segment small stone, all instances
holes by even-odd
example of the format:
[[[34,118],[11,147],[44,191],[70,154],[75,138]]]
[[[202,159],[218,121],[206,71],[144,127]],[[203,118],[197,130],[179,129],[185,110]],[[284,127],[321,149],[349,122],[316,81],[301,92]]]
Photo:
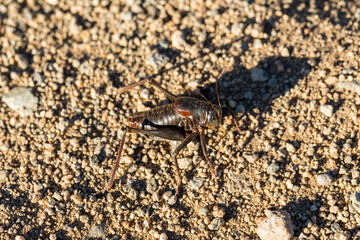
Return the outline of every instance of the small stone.
[[[146,100],[148,100],[150,96],[150,91],[149,90],[145,88],[146,89],[143,89],[140,93],[140,97]]]
[[[121,11],[120,18],[125,22],[127,22],[131,20],[133,16],[132,12],[126,11],[122,12]]]
[[[245,106],[244,105],[240,103],[240,105],[239,103],[236,107],[236,111],[235,109],[236,113],[241,113],[245,112]]]
[[[163,198],[168,201],[173,195],[172,191],[168,191],[163,194]]]
[[[351,235],[350,233],[346,232],[337,232],[334,237],[334,240],[346,240],[350,239]]]
[[[169,47],[169,42],[168,41],[163,39],[164,40],[160,40],[158,43],[160,47],[164,49],[168,49]]]
[[[28,68],[29,62],[29,61],[26,55],[21,54],[21,56],[20,54],[17,60],[18,64],[18,66],[23,70],[24,70]]]
[[[148,63],[156,70],[158,70],[163,67],[168,63],[170,59],[166,55],[158,53],[153,53],[155,54],[150,54],[148,58]]]
[[[139,192],[132,188],[131,187],[127,195],[126,196],[132,200],[136,200],[138,196]]]
[[[190,179],[189,185],[188,185],[190,189],[195,190],[199,190],[203,185],[205,180],[201,178],[195,177],[191,180]]]
[[[0,170],[0,183],[2,183],[6,182],[7,172],[6,170]]]
[[[216,231],[214,230],[219,230],[221,227],[225,222],[223,218],[216,218],[212,220],[208,226],[209,230]]]
[[[31,88],[19,87],[14,87],[11,91],[3,96],[2,100],[13,110],[17,112],[22,116],[26,116],[32,114],[32,112],[37,110],[38,100],[38,98],[33,95],[31,91]]]
[[[152,194],[157,190],[158,186],[158,185],[155,178],[151,177],[153,178],[148,179],[146,182],[146,191],[151,194]]]
[[[288,48],[283,48],[280,53],[281,56],[284,57],[289,57],[290,55]]]
[[[228,104],[230,108],[235,108],[237,105],[235,101],[234,100],[230,100],[229,102],[228,100]]]
[[[345,157],[344,160],[345,163],[350,164],[352,161],[352,157],[348,155],[348,156]]]
[[[104,226],[98,225],[100,226],[92,226],[89,231],[88,236],[90,238],[98,238],[105,239],[106,235],[104,230]]]
[[[290,214],[285,211],[274,211],[266,210],[265,213],[266,216],[263,221],[260,222],[256,231],[261,240],[276,240],[280,239],[285,240],[290,240],[292,237],[294,233],[290,216]]]
[[[360,212],[360,192],[354,192],[351,196],[350,198],[351,200],[352,205],[359,214]]]
[[[89,221],[89,217],[86,215],[81,215],[79,219],[82,223],[88,223]]]
[[[274,162],[270,164],[267,169],[267,174],[273,174],[277,172],[280,168],[280,164],[278,162]]]
[[[256,162],[259,158],[259,155],[258,154],[254,154],[250,155],[245,154],[243,157],[249,162],[252,163]]]
[[[209,213],[209,209],[206,207],[204,207],[200,209],[199,212],[200,215],[205,216]]]
[[[75,193],[77,194],[72,195],[71,199],[73,200],[75,204],[81,204],[83,203],[83,199],[80,193]]]
[[[359,83],[355,81],[343,82],[345,81],[339,81],[337,84],[337,86],[338,88],[348,90],[353,92],[359,95],[360,95],[360,83]]]
[[[232,23],[231,29],[231,33],[235,35],[236,36],[240,36],[242,33],[244,26],[244,24],[240,23],[234,23],[233,25]]]
[[[260,68],[254,68],[252,69],[251,70],[251,77],[254,82],[264,82],[268,80],[268,73],[264,70]]]
[[[321,105],[320,106],[320,112],[325,115],[325,116],[330,117],[333,115],[333,110],[334,112],[333,106],[324,104],[323,104]]]
[[[189,158],[181,158],[178,160],[179,168],[182,169],[188,169],[190,166],[192,162],[193,161]]]
[[[290,143],[286,143],[286,149],[287,151],[292,153],[296,151],[296,149],[294,145]]]
[[[314,204],[310,206],[310,211],[317,211],[318,209],[318,207]]]
[[[187,46],[188,45],[185,40],[184,35],[182,31],[178,30],[179,31],[175,31],[172,36],[172,43],[173,47],[177,49],[181,49]]]
[[[171,197],[170,198],[168,201],[168,204],[172,206],[173,205],[177,202],[177,197],[178,196],[174,195]]]
[[[226,213],[224,209],[221,207],[217,205],[213,207],[213,216],[216,218],[222,218],[224,217]]]
[[[262,48],[262,43],[260,39],[255,39],[253,44],[254,48],[258,49]]]
[[[58,0],[46,0],[46,4],[47,3],[51,5],[56,6],[58,4]]]
[[[330,185],[333,180],[333,177],[328,173],[323,173],[325,174],[321,174],[316,177],[316,181],[319,182],[317,183],[323,186],[327,186]]]
[[[160,236],[160,238],[158,239],[163,240],[168,240],[168,237],[166,233],[161,233]]]
[[[18,234],[15,238],[15,240],[25,240],[25,238],[23,236],[19,235]]]

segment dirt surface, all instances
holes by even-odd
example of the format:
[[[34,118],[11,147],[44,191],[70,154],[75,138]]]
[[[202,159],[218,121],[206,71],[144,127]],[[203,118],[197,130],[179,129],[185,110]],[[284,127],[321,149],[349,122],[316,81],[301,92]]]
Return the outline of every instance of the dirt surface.
[[[360,239],[360,216],[350,198],[359,188],[359,133],[360,97],[359,83],[360,36],[360,1],[281,0],[267,1],[125,1],[1,0],[0,6],[0,172],[0,239],[257,239],[256,229],[266,209],[284,210],[290,214],[296,239]],[[151,77],[175,95],[183,95],[190,91],[200,92],[215,104],[217,100],[215,82],[219,82],[224,119],[218,130],[207,132],[207,144],[210,158],[216,166],[220,187],[216,188],[209,167],[202,154],[198,141],[190,144],[179,156],[183,182],[180,194],[175,196],[176,176],[169,143],[157,142],[135,134],[129,136],[113,188],[110,192],[102,192],[108,182],[120,143],[125,119],[130,113],[147,110],[169,102],[164,94],[146,85],[118,95],[120,87]],[[241,131],[236,128],[231,110],[238,121]],[[25,95],[13,97],[23,91]]]

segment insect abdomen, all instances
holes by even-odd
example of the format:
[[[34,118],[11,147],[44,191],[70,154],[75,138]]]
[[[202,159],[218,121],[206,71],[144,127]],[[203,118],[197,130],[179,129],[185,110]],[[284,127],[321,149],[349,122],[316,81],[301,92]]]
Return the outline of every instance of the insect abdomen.
[[[168,105],[159,106],[152,109],[148,111],[135,113],[129,116],[127,120],[129,126],[133,128],[144,129],[153,129],[152,125],[165,126],[176,126],[183,127],[182,116],[177,112],[172,104],[166,104]]]

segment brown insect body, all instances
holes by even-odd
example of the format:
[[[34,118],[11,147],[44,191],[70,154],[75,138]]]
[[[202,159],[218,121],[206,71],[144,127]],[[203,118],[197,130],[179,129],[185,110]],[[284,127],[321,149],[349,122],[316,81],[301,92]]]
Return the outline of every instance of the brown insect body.
[[[201,128],[216,128],[220,123],[219,118],[211,105],[207,102],[191,97],[179,97],[172,103],[161,106],[158,106],[148,111],[135,113],[129,116],[127,120],[129,127],[141,129],[147,129],[149,130],[156,129],[161,126],[177,126],[186,130],[184,131],[197,131]],[[220,112],[221,112],[221,109],[215,109]]]
[[[181,142],[172,153],[175,163],[177,175],[177,193],[181,184],[181,176],[176,156],[184,147],[198,136],[200,136],[200,141],[203,153],[210,167],[211,172],[215,179],[215,184],[218,185],[215,170],[212,163],[208,158],[205,140],[205,129],[210,128],[215,129],[220,125],[222,117],[221,106],[215,106],[206,99],[206,101],[201,100],[194,97],[177,97],[163,88],[156,82],[152,80],[144,80],[123,88],[120,91],[120,93],[147,82],[165,93],[172,103],[156,107],[148,111],[134,113],[127,118],[127,124],[128,126],[123,135],[120,147],[119,152],[113,172],[107,188],[108,190],[112,186],[119,163],[122,152],[126,134],[128,131],[142,134],[160,140],[176,141]]]

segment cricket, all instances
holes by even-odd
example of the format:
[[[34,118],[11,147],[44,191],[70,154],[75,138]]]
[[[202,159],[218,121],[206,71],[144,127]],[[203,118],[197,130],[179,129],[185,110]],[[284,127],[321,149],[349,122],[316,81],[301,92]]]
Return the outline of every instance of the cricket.
[[[126,128],[123,134],[115,164],[109,181],[106,190],[111,190],[114,181],[117,169],[118,169],[126,138],[126,133],[131,132],[141,134],[158,141],[174,141],[179,143],[171,155],[174,160],[176,171],[176,180],[177,182],[176,193],[179,193],[182,181],[180,170],[177,159],[179,152],[198,136],[200,137],[200,142],[203,154],[210,168],[211,173],[215,181],[215,185],[218,186],[218,182],[216,172],[213,164],[208,155],[205,138],[205,133],[206,129],[216,129],[220,126],[222,119],[222,110],[219,95],[218,85],[216,80],[216,86],[218,106],[213,104],[200,93],[198,94],[206,100],[201,100],[194,96],[176,96],[165,89],[157,82],[151,79],[145,79],[120,89],[119,94],[146,83],[163,92],[172,102],[168,104],[155,107],[149,110],[132,114],[127,118]]]

